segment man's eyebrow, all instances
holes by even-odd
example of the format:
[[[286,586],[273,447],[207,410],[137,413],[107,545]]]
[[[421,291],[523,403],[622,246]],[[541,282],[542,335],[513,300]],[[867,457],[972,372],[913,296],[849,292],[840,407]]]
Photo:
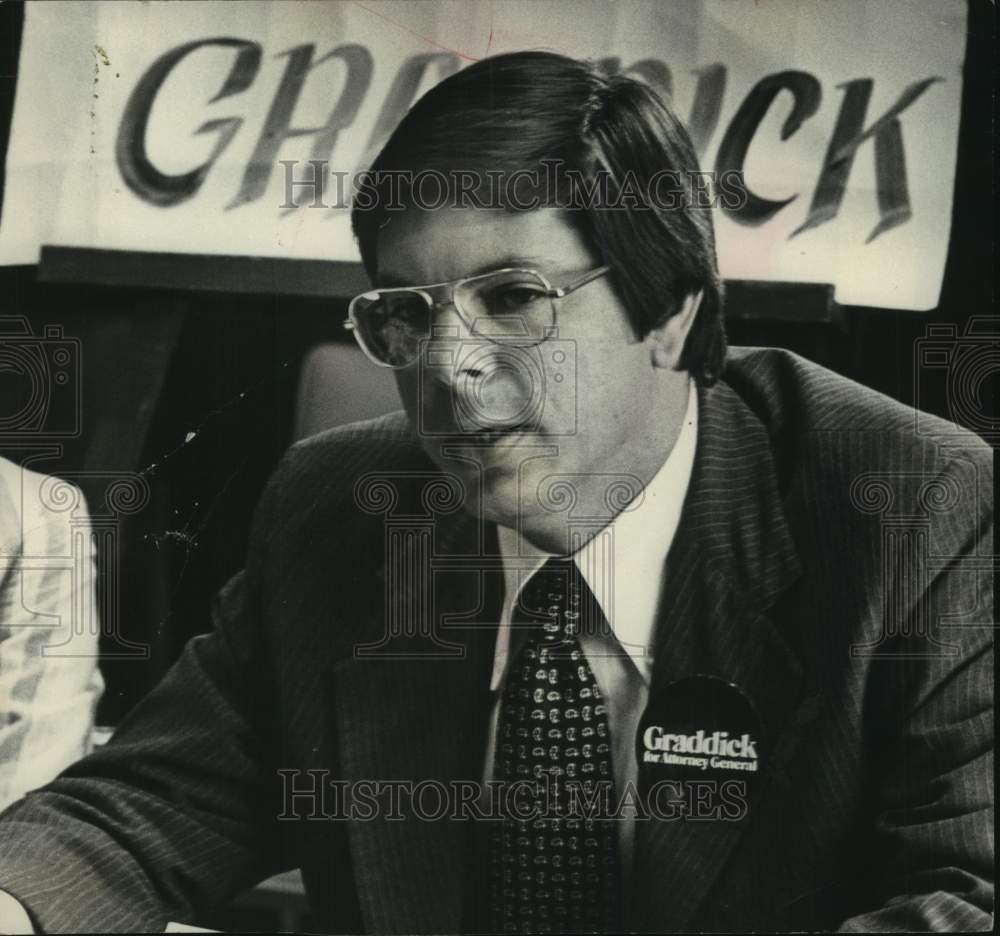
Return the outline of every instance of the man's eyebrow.
[[[469,272],[466,276],[475,276],[507,268],[523,268],[540,269],[551,268],[553,265],[551,260],[534,256],[522,255],[509,255],[493,261]]]
[[[506,268],[529,268],[541,271],[554,266],[553,262],[544,258],[522,255],[510,255],[492,260],[479,267],[465,273],[460,278],[472,277]],[[416,283],[411,280],[400,277],[390,272],[377,274],[375,278],[377,288],[392,288],[413,286],[434,285],[430,283]]]

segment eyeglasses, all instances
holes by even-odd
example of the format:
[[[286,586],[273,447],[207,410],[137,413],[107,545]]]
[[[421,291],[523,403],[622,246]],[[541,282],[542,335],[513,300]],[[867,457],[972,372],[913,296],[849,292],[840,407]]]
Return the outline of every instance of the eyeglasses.
[[[435,310],[451,304],[471,335],[499,344],[529,347],[539,344],[556,333],[556,312],[555,301],[606,274],[611,268],[603,265],[562,287],[555,287],[537,270],[509,268],[450,282],[418,287],[371,290],[356,297],[350,303],[344,328],[353,332],[362,350],[377,365],[395,369],[414,363],[431,337],[448,337],[433,332]]]

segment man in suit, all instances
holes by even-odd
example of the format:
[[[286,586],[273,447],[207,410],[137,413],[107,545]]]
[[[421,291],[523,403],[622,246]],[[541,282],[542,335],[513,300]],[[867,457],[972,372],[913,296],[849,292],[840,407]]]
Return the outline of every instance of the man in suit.
[[[349,322],[373,362],[393,368],[407,410],[299,442],[284,459],[258,508],[247,566],[219,595],[213,633],[194,640],[161,685],[125,720],[112,742],[0,819],[0,879],[10,923],[45,930],[159,928],[167,919],[189,919],[271,872],[300,865],[319,925],[330,932],[932,930],[988,929],[992,904],[991,469],[987,446],[938,419],[916,425],[912,411],[782,350],[725,350],[710,212],[691,187],[696,161],[684,129],[648,88],[557,55],[525,53],[485,60],[438,85],[416,105],[387,143],[354,209],[354,227],[375,288],[352,302]],[[460,185],[462,201],[428,207],[422,181],[433,172]]]

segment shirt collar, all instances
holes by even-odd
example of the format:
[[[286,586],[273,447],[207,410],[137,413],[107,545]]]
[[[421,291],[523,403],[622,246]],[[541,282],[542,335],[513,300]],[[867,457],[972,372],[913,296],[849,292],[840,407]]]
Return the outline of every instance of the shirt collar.
[[[687,408],[678,437],[668,457],[640,495],[572,556],[585,581],[596,597],[622,649],[631,657],[645,682],[649,682],[658,603],[662,588],[665,561],[678,527],[693,468],[697,436],[698,397],[694,381],[690,382]],[[504,570],[505,596],[495,654],[492,688],[497,690],[502,680],[508,656],[510,616],[522,586],[552,556],[529,543],[514,530],[501,526],[497,532]]]

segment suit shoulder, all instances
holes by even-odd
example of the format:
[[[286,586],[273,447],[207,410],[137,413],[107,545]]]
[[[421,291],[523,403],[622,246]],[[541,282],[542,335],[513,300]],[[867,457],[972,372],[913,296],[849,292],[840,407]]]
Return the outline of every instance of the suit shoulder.
[[[971,461],[983,468],[992,463],[992,450],[986,442],[974,433],[949,421],[914,408],[784,349],[770,348],[733,348],[724,378],[763,421],[776,441],[791,446],[793,436],[813,435],[859,439],[867,435],[871,444],[877,442],[884,458],[891,462],[898,458],[949,457],[960,453],[961,461]]]
[[[269,481],[257,510],[254,529],[268,538],[269,529],[280,525],[286,530],[303,529],[333,522],[355,511],[357,483],[369,475],[404,474],[427,470],[431,467],[404,413],[396,412],[374,419],[335,427],[295,443],[287,451]]]
[[[296,476],[307,475],[318,470],[328,475],[333,465],[343,467],[358,458],[373,466],[394,464],[418,458],[421,451],[418,439],[411,429],[406,414],[399,410],[376,418],[334,427],[294,443],[283,458],[279,470]]]
[[[272,477],[269,487],[303,485],[314,493],[335,481],[342,484],[345,479],[370,470],[387,470],[420,461],[422,453],[418,440],[410,428],[404,413],[400,411],[369,420],[334,427],[293,443],[286,452]]]
[[[922,518],[935,555],[961,555],[982,539],[991,524],[993,497],[993,450],[980,437],[945,420],[924,414],[789,352],[775,349],[739,349],[724,377],[766,427],[788,518],[798,543],[821,564],[863,569],[878,583],[884,573],[879,558],[887,522],[896,522],[891,518]]]

